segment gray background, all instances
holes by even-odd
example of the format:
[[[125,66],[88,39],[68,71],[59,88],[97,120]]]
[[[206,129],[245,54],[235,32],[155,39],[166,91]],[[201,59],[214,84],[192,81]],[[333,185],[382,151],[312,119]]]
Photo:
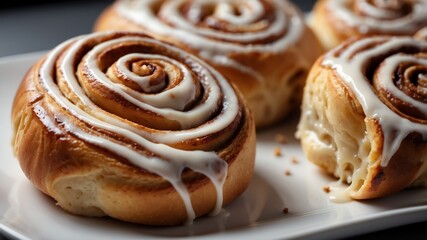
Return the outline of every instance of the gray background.
[[[63,41],[74,36],[91,32],[93,24],[100,11],[114,1],[109,0],[105,1],[77,1],[45,2],[38,4],[32,4],[28,6],[11,6],[0,8],[0,57],[5,56],[31,52],[51,49]],[[313,0],[306,0],[304,1],[293,1],[302,7],[302,11],[310,11]]]
[[[98,15],[111,1],[55,1],[33,1],[31,5],[18,6],[19,1],[7,1],[0,3],[0,57],[39,51],[49,50],[65,40],[74,36],[91,32],[94,21]],[[427,239],[427,222],[423,222],[386,230],[364,235],[354,237],[353,239],[375,239],[389,237],[396,237],[392,239]],[[304,11],[310,11],[314,0],[297,1],[293,1]],[[5,238],[0,235],[0,239]]]

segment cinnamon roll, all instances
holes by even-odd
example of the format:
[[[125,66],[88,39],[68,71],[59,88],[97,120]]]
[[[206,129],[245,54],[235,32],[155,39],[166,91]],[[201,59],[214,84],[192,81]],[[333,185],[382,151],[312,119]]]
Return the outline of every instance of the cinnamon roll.
[[[302,114],[298,128],[297,136],[301,139],[302,146],[307,158],[347,185],[341,194],[337,189],[332,197],[343,196],[348,196],[354,199],[366,199],[386,196],[410,186],[427,186],[427,42],[408,37],[397,37],[377,36],[348,41],[328,53],[316,62],[309,75],[303,97]]]
[[[223,0],[219,1],[207,0],[168,0],[164,1],[150,0],[121,0],[106,9],[96,22],[95,30],[121,30],[142,31],[193,53],[210,63],[240,89],[253,111],[257,127],[264,127],[275,123],[282,119],[299,105],[302,93],[302,87],[309,69],[322,51],[319,43],[312,32],[306,27],[303,17],[293,4],[287,1],[279,0]]]
[[[312,21],[309,22],[312,28],[326,49],[330,49],[338,45],[348,38],[355,36],[390,35],[393,36],[400,36],[404,35],[411,36],[420,29],[427,25],[427,1],[423,0],[318,0],[313,10]]]
[[[190,54],[167,44],[138,33],[114,32],[105,32],[76,37],[59,45],[34,65],[26,75],[15,97],[12,115],[14,130],[14,151],[25,174],[36,187],[56,200],[59,206],[72,213],[89,216],[109,216],[126,221],[151,225],[173,225],[192,221],[196,217],[210,213],[217,214],[223,206],[239,196],[247,187],[253,174],[255,149],[255,126],[253,117],[238,91],[236,92],[224,77],[204,62]]]

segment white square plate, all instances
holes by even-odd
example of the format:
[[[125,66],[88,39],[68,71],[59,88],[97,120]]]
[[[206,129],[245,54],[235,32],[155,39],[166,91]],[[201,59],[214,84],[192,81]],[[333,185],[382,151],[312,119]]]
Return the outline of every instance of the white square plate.
[[[306,238],[339,238],[414,222],[427,220],[427,189],[416,189],[406,190],[386,198],[367,201],[356,201],[338,204],[330,202],[326,193],[322,190],[324,186],[334,180],[326,176],[304,158],[299,143],[293,137],[296,127],[297,117],[278,127],[258,132],[255,176],[247,191],[235,201],[226,207],[219,216],[198,218],[193,225],[161,228],[150,227],[126,223],[108,218],[89,218],[70,215],[56,206],[54,201],[34,188],[21,171],[17,161],[12,154],[10,113],[14,95],[23,76],[32,64],[40,57],[41,53],[30,54],[0,59],[0,124],[1,128],[0,143],[1,148],[0,157],[0,231],[8,235],[24,239],[120,239],[165,238],[194,237],[208,239],[225,239]],[[275,135],[282,132],[288,139],[288,144],[280,145],[275,140]],[[276,157],[273,150],[280,146],[283,157]],[[283,208],[288,208],[289,212],[284,215]],[[298,163],[292,162],[293,158],[298,159]]]

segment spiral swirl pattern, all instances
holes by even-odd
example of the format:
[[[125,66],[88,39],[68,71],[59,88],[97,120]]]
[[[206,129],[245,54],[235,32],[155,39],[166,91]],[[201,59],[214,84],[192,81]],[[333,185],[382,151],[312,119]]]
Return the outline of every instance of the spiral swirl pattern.
[[[230,66],[252,75],[257,74],[256,70],[250,68],[227,57],[230,53],[265,52],[281,52],[299,39],[304,29],[303,19],[293,5],[287,1],[275,0],[224,0],[220,1],[206,0],[197,0],[187,1],[183,0],[171,1],[155,1],[121,0],[116,5],[119,13],[124,17],[140,25],[151,33],[162,37],[179,39],[184,45],[188,45],[197,50],[203,58],[211,60],[216,64]],[[263,78],[258,76],[259,80]]]
[[[351,27],[357,28],[362,35],[371,34],[408,35],[411,35],[427,24],[427,2],[420,0],[394,0],[390,1],[382,0],[328,0],[327,7],[331,13]]]
[[[362,107],[367,118],[376,119],[380,123],[384,139],[382,166],[386,166],[388,162],[397,150],[405,137],[414,132],[420,133],[425,141],[427,137],[427,58],[427,42],[408,37],[373,37],[348,42],[328,54],[323,61],[323,65],[334,69],[356,96]]]
[[[104,32],[74,38],[58,46],[45,58],[39,73],[39,87],[53,103],[37,111],[45,125],[52,130],[67,132],[84,141],[111,152],[145,170],[158,175],[169,181],[181,196],[186,206],[189,221],[194,220],[195,214],[192,208],[188,190],[181,179],[181,175],[185,168],[201,173],[210,179],[217,191],[217,201],[214,213],[218,213],[222,206],[222,189],[227,173],[227,163],[216,154],[215,150],[232,138],[242,119],[242,108],[233,89],[223,77],[203,62],[183,51],[141,34],[134,33]],[[54,113],[56,124],[42,116],[44,112]],[[59,108],[66,111],[55,111]]]

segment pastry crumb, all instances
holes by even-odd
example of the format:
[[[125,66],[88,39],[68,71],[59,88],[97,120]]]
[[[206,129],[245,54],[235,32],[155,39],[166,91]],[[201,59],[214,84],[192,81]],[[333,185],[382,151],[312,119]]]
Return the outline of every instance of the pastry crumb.
[[[276,134],[275,138],[276,142],[281,144],[285,144],[287,143],[287,139],[285,135],[281,134]]]
[[[282,211],[283,214],[288,214],[289,213],[289,209],[288,208],[284,208]]]
[[[282,152],[280,147],[276,147],[274,150],[274,155],[277,157],[281,157],[282,155],[283,157]]]
[[[296,157],[292,157],[291,160],[292,163],[294,164],[298,164],[299,162],[299,161]]]
[[[323,189],[324,192],[329,193],[330,193],[331,190],[329,186],[324,186]]]
[[[286,170],[285,173],[286,176],[290,176],[291,174],[292,173],[288,170]]]

